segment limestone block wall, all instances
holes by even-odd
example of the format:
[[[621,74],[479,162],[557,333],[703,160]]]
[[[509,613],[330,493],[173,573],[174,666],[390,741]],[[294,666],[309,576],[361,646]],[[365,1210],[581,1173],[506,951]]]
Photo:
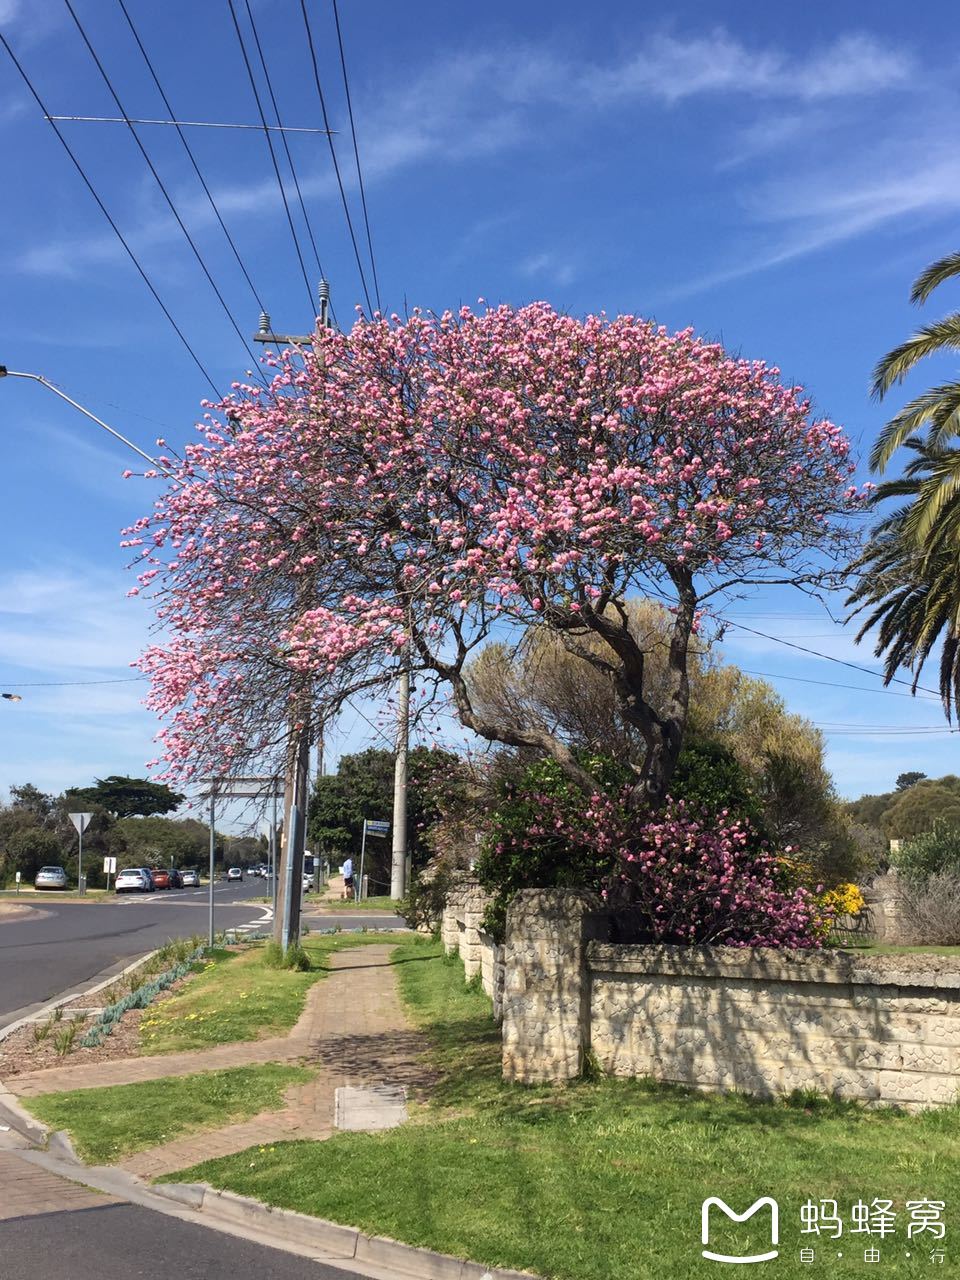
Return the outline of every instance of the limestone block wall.
[[[504,961],[503,946],[495,942],[491,935],[482,930],[479,934],[480,954],[480,970],[482,987],[493,1003],[494,1018],[499,1021],[502,1015],[504,980]]]
[[[452,882],[445,904],[441,921],[441,938],[447,954],[460,951],[461,935],[465,927],[465,918],[466,904],[471,894],[479,890],[479,886],[474,878],[465,873],[457,873],[452,878]]]
[[[901,888],[897,872],[891,869],[865,889],[865,931],[876,940],[888,944],[910,943],[914,939],[903,909]]]
[[[446,902],[441,923],[441,938],[446,951],[459,954],[463,961],[467,981],[479,975],[484,991],[492,998],[494,1016],[498,1021],[501,1015],[504,980],[504,964],[503,947],[482,929],[482,920],[490,898],[475,878],[462,872],[455,880]]]
[[[590,990],[586,946],[591,937],[606,937],[607,927],[599,899],[588,894],[557,890],[526,890],[518,893],[508,909],[504,956],[504,981],[502,1034],[502,1066],[505,1079],[526,1083],[571,1079],[582,1070],[584,1049],[589,1045]]]
[[[927,956],[883,957],[870,962],[849,956],[804,952],[615,945],[593,941],[586,946],[585,962],[590,984],[589,1013],[582,1033],[602,1067],[613,1075],[653,1077],[709,1089],[741,1089],[762,1094],[779,1094],[803,1087],[874,1103],[899,1104],[911,1109],[954,1102],[960,1090],[960,967],[941,957],[933,969]]]

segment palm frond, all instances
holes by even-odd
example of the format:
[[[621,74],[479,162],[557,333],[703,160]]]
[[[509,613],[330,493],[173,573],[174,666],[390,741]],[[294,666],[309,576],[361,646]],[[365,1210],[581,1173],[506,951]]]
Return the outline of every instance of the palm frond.
[[[928,299],[933,290],[950,278],[960,274],[960,251],[948,255],[933,263],[924,270],[914,283],[910,297],[911,302],[915,304],[922,304]]]
[[[960,383],[949,383],[935,387],[915,398],[884,426],[871,452],[870,465],[875,472],[883,472],[895,451],[906,444],[925,426],[930,424],[926,444],[942,447],[951,436],[960,434]],[[918,438],[916,447],[922,447]]]
[[[894,383],[902,382],[915,365],[927,356],[948,348],[960,349],[960,313],[954,313],[944,319],[923,327],[902,344],[888,353],[878,362],[873,375],[872,394],[878,399],[882,399]]]

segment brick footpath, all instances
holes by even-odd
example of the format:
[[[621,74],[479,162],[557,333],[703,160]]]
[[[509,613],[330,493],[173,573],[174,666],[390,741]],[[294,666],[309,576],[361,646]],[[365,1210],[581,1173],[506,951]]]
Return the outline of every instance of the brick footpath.
[[[313,1080],[287,1089],[283,1111],[267,1112],[220,1129],[186,1136],[124,1159],[122,1167],[147,1178],[258,1145],[295,1138],[325,1139],[333,1131],[334,1093],[342,1085],[400,1084],[415,1092],[430,1083],[420,1060],[426,1046],[422,1034],[410,1028],[397,992],[395,967],[390,963],[392,944],[337,951],[330,956],[331,974],[311,986],[301,1018],[287,1036],[220,1046],[205,1050],[50,1069],[25,1074],[9,1082],[14,1091],[24,1097],[66,1089],[98,1088],[267,1062],[301,1061],[318,1069]]]
[[[114,1198],[63,1179],[6,1151],[0,1151],[0,1221],[29,1216],[80,1209],[98,1208],[121,1202]]]

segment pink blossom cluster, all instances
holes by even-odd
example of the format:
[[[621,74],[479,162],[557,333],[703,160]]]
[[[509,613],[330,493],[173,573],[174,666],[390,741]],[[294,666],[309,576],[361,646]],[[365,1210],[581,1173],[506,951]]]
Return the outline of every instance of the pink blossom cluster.
[[[621,854],[622,875],[634,902],[641,908],[646,926],[657,941],[681,943],[707,943],[745,947],[818,947],[824,931],[824,909],[806,887],[788,883],[783,861],[766,848],[757,848],[757,836],[741,821],[732,821],[726,811],[714,816],[688,811],[683,802],[670,802],[664,811],[646,820],[628,841]]]
[[[586,883],[566,878],[564,867],[580,878],[590,866],[611,868],[603,891],[614,905],[628,904],[640,916],[640,932],[659,942],[675,944],[712,944],[743,947],[820,947],[829,912],[808,889],[797,884],[785,862],[760,843],[755,832],[727,812],[705,814],[689,808],[683,801],[669,801],[660,813],[646,816],[629,813],[622,802],[596,794],[582,810],[572,811],[566,799],[542,793],[530,798],[539,816],[524,832],[505,833],[494,849],[494,856],[513,864],[557,868],[552,884]]]
[[[239,384],[224,402],[213,406],[183,457],[162,459],[173,479],[150,513],[125,532],[125,545],[136,549],[140,585],[156,602],[158,620],[171,641],[152,650],[144,666],[152,680],[151,706],[176,727],[164,735],[164,758],[172,774],[198,764],[215,771],[220,748],[243,751],[251,688],[265,691],[259,723],[284,714],[288,697],[274,697],[276,672],[344,681],[396,660],[404,645],[405,619],[415,627],[419,659],[439,670],[451,645],[469,646],[498,618],[566,627],[595,618],[610,603],[688,571],[710,585],[787,572],[814,554],[830,556],[845,518],[859,505],[846,436],[831,422],[813,420],[802,388],[782,384],[777,369],[726,354],[720,345],[631,316],[574,318],[540,304],[357,321],[351,333],[319,331],[313,354],[273,357],[270,389]]]

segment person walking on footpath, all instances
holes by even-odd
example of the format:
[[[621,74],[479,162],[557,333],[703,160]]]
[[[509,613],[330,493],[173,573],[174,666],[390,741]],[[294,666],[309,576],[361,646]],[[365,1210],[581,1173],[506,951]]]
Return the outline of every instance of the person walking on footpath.
[[[354,897],[354,883],[352,858],[348,856],[341,869],[344,879],[344,898],[350,899]]]

